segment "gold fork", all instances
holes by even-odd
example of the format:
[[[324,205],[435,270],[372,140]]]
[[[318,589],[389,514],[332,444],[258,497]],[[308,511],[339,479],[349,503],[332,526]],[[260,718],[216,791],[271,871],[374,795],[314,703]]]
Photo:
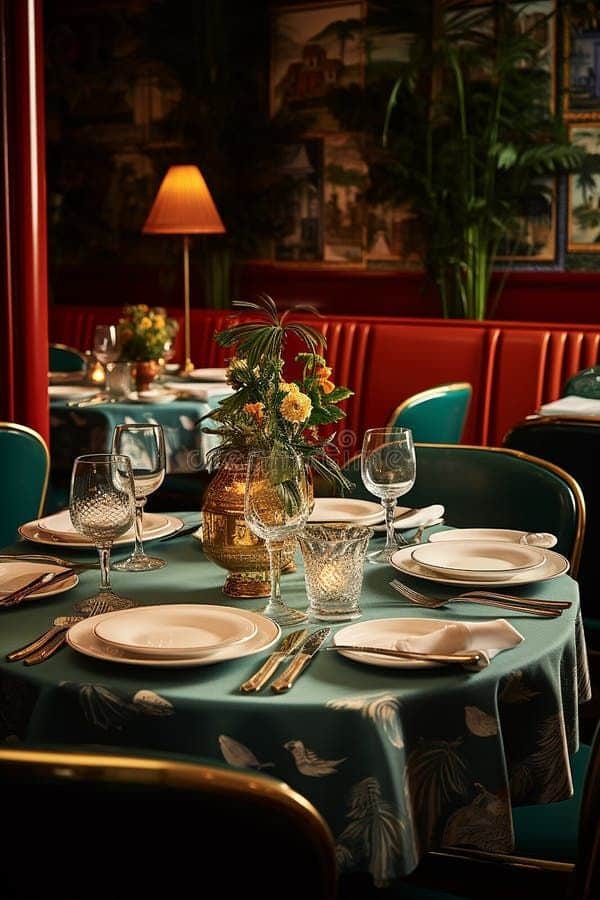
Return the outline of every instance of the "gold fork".
[[[33,642],[8,655],[7,659],[11,661],[24,660],[24,664],[28,666],[38,664],[46,660],[64,645],[66,641],[66,633],[71,626],[88,617],[105,613],[110,611],[110,604],[108,600],[96,599],[93,604],[87,616],[72,616],[58,617],[51,628]]]

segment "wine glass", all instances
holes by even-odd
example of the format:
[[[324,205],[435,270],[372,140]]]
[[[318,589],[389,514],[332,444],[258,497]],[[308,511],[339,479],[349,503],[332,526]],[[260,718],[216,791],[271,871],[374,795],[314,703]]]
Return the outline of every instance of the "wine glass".
[[[133,552],[128,558],[114,564],[112,568],[124,571],[148,571],[160,568],[166,565],[166,561],[158,557],[151,557],[145,554],[143,546],[143,510],[149,495],[158,489],[164,480],[166,465],[164,433],[161,425],[147,424],[123,424],[115,427],[113,434],[112,449],[114,453],[120,453],[130,457],[134,481],[136,514],[135,519],[135,544]]]
[[[96,358],[104,367],[109,374],[114,365],[119,359],[121,349],[117,325],[96,325],[94,332],[93,351]]]
[[[386,543],[384,548],[369,554],[368,559],[372,562],[389,563],[393,554],[398,548],[394,534],[394,510],[397,498],[408,492],[414,484],[416,471],[416,463],[412,432],[406,428],[385,427],[367,430],[364,436],[361,457],[361,473],[363,482],[369,491],[379,497],[385,511],[386,531]]]
[[[110,582],[110,553],[113,541],[129,530],[133,525],[135,513],[135,501],[133,475],[129,458],[123,455],[107,454],[80,455],[74,462],[71,481],[69,510],[72,523],[76,530],[93,541],[98,551],[100,559],[101,581],[99,593],[76,604],[76,611],[88,615],[97,600],[106,601],[105,609],[112,610],[126,609],[135,605],[133,601],[119,596],[112,590]]]
[[[309,514],[308,490],[304,464],[300,457],[293,452],[263,451],[251,451],[248,460],[245,495],[245,519],[252,532],[264,540],[269,557],[271,588],[270,598],[262,613],[282,626],[307,621],[308,614],[292,609],[282,601],[280,587],[281,555],[285,540],[303,527]]]

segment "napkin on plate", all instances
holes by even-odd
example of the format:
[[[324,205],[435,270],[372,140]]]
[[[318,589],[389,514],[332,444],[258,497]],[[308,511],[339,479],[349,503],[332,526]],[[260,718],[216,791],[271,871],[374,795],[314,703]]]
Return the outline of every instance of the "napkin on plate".
[[[600,417],[600,400],[570,395],[540,406],[539,412],[544,415],[580,417],[595,416]]]
[[[395,517],[401,516],[394,524],[394,528],[399,529],[410,529],[418,527],[422,524],[441,518],[444,514],[444,506],[440,504],[435,504],[416,510],[411,515],[404,515],[410,508],[398,506],[395,510]],[[385,531],[385,522],[372,526],[375,531]]]
[[[417,635],[408,635],[403,638],[393,640],[391,645],[394,649],[427,653],[453,654],[476,649],[485,650],[491,658],[502,650],[509,649],[519,644],[524,638],[509,622],[503,619],[482,622],[460,623],[449,622],[432,624],[432,630],[425,634]]]

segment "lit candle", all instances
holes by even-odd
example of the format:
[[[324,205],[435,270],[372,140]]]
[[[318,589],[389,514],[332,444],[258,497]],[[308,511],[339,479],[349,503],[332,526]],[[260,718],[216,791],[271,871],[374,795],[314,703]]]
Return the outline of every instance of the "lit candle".
[[[342,587],[341,583],[339,567],[338,563],[326,563],[320,570],[318,578],[320,588],[324,592],[328,594],[339,592]]]
[[[91,379],[93,383],[98,384],[103,384],[105,381],[105,371],[103,366],[98,360],[93,367],[91,373]]]

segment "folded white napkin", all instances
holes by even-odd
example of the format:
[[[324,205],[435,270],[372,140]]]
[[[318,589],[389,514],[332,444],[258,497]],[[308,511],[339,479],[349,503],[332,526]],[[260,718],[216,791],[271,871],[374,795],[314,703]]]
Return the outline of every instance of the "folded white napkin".
[[[539,412],[545,415],[585,417],[588,416],[596,416],[600,417],[600,399],[592,399],[572,395],[564,397],[541,406]]]
[[[395,511],[395,517],[400,517],[394,524],[394,529],[410,529],[418,527],[422,524],[441,518],[444,514],[444,506],[440,504],[435,504],[416,510],[410,515],[404,515],[410,508],[398,506]],[[385,523],[379,523],[371,527],[376,531],[385,531]]]
[[[166,382],[166,387],[184,394],[187,394],[195,399],[206,401],[215,396],[224,395],[228,395],[234,392],[232,387],[222,382],[199,383],[195,382]]]
[[[394,649],[418,652],[452,654],[470,650],[480,649],[485,650],[491,658],[501,651],[516,646],[523,640],[523,636],[513,626],[503,619],[481,622],[459,623],[440,623],[425,634],[417,635],[408,635],[403,638],[392,640],[391,645]]]

